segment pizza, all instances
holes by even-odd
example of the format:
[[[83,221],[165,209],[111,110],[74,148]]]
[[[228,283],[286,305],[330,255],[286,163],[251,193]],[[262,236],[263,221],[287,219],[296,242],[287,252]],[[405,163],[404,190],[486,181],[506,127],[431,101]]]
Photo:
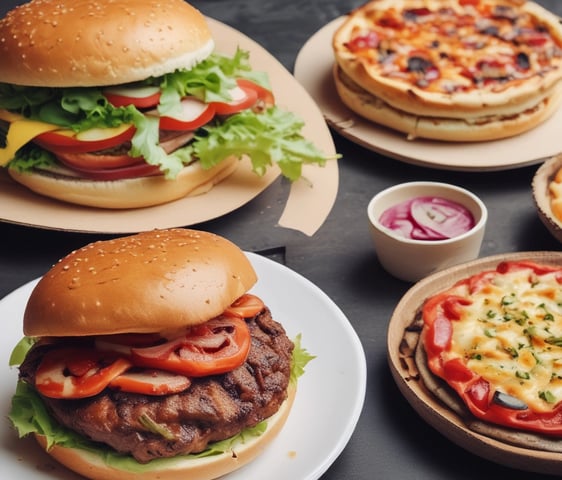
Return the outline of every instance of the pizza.
[[[562,223],[562,168],[559,168],[556,172],[553,178],[549,182],[548,186],[550,203],[552,213],[558,221]]]
[[[460,280],[450,287],[432,296],[425,301],[418,319],[420,331],[415,360],[425,386],[454,411],[465,417],[471,428],[495,437],[508,437],[510,442],[550,450],[560,450],[562,433],[562,267],[527,261],[506,261],[498,264],[496,268],[484,271]]]
[[[333,72],[337,92],[344,105],[365,118],[407,134],[410,139],[418,137],[449,141],[485,141],[509,137],[530,130],[546,120],[559,108],[562,98],[562,27],[555,15],[534,2],[519,0],[372,0],[349,14],[333,34],[332,43],[335,60]]]

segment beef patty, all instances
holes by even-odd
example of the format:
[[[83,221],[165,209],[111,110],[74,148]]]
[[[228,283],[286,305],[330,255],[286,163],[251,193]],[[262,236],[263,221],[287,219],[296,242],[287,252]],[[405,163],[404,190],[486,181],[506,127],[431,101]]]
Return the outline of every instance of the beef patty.
[[[105,443],[118,452],[132,455],[137,461],[144,463],[156,458],[201,452],[210,443],[231,437],[246,427],[254,426],[277,411],[287,396],[287,389],[290,377],[293,344],[280,324],[272,319],[270,312],[267,308],[253,319],[246,319],[253,339],[247,360],[243,365],[228,373],[204,378],[193,378],[191,386],[185,392],[164,396],[151,396],[106,389],[97,396],[79,400],[62,400],[43,397],[44,401],[54,418],[61,424],[94,441]],[[20,378],[33,385],[36,369],[47,345],[33,347],[20,369]]]

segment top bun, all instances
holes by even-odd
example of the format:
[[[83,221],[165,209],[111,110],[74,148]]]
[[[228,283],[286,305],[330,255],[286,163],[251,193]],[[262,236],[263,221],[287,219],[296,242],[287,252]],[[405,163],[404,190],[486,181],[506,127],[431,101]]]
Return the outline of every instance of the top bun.
[[[28,336],[80,336],[125,333],[129,332],[150,333],[162,332],[202,323],[218,315],[252,287],[257,279],[254,269],[244,253],[235,245],[224,238],[210,233],[186,229],[152,230],[151,231],[115,239],[95,242],[71,253],[61,260],[46,273],[33,290],[27,304],[24,315],[24,334]]]
[[[215,47],[207,22],[201,13],[183,0],[106,0],[102,2],[93,2],[89,0],[33,0],[29,3],[16,7],[0,20],[0,82],[29,86],[66,87],[106,86],[138,81],[153,76],[158,76],[183,68],[188,69],[208,56]]]

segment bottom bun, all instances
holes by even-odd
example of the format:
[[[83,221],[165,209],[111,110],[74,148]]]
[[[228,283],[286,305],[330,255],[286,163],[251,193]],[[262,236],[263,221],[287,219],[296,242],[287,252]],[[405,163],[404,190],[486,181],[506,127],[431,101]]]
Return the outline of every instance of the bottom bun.
[[[408,139],[423,138],[443,141],[462,142],[490,141],[514,136],[529,131],[545,121],[555,113],[562,101],[562,87],[558,85],[550,92],[539,98],[535,106],[519,113],[506,116],[494,116],[476,117],[469,120],[464,119],[441,117],[433,117],[417,115],[397,109],[363,89],[350,78],[335,64],[333,71],[334,81],[338,95],[344,104],[351,110],[364,118],[373,122],[407,134]]]
[[[288,396],[276,414],[267,419],[267,428],[264,433],[256,437],[245,438],[243,442],[236,443],[230,451],[221,454],[198,458],[194,457],[180,457],[162,462],[157,460],[152,467],[149,463],[140,471],[123,470],[105,463],[102,456],[86,450],[69,448],[56,445],[47,450],[47,442],[44,436],[35,434],[35,438],[44,450],[57,461],[71,470],[87,478],[94,480],[176,480],[180,478],[191,478],[199,480],[212,480],[231,472],[245,465],[255,459],[277,435],[283,427],[292,407],[296,392],[296,385],[291,383],[288,390]]]
[[[20,172],[12,168],[8,169],[10,176],[17,182],[39,194],[69,203],[87,206],[110,209],[122,209],[147,207],[167,203],[188,196],[200,195],[209,191],[218,183],[234,172],[239,163],[237,157],[231,156],[209,169],[203,169],[197,161],[192,164],[183,168],[175,179],[169,181],[162,176],[152,176],[139,178],[108,181],[98,181],[62,176],[40,171],[28,172]]]

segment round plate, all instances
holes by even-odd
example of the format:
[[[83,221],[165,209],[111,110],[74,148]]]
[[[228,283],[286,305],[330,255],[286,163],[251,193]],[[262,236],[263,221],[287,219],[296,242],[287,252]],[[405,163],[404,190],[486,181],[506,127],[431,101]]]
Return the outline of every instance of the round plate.
[[[503,170],[535,164],[562,151],[562,138],[559,134],[559,126],[562,122],[562,108],[547,121],[531,131],[511,138],[490,142],[450,143],[420,139],[407,140],[404,134],[399,133],[365,120],[352,112],[339,100],[332,77],[332,68],[334,57],[331,45],[334,32],[346,17],[340,17],[329,23],[313,35],[300,50],[295,65],[295,77],[306,89],[318,104],[330,126],[343,136],[360,145],[389,157],[409,163],[448,170],[475,171]]]
[[[518,447],[494,439],[475,432],[466,427],[461,418],[447,408],[430,393],[426,390],[418,376],[415,364],[400,353],[400,346],[403,339],[406,327],[410,325],[416,313],[426,298],[451,286],[457,281],[487,269],[493,269],[500,262],[506,260],[520,260],[524,259],[562,266],[562,252],[517,252],[519,253],[497,255],[480,259],[450,268],[430,276],[416,284],[405,294],[393,312],[388,329],[387,347],[390,369],[399,389],[416,412],[429,424],[455,443],[476,455],[501,464],[522,470],[532,471],[538,473],[559,474],[562,468],[562,453],[555,453]]]
[[[562,242],[562,221],[556,218],[551,209],[551,194],[549,190],[549,186],[559,169],[562,168],[562,154],[554,157],[544,162],[537,170],[533,178],[532,184],[533,196],[534,202],[540,219],[550,232],[558,241]]]
[[[315,480],[321,477],[344,449],[354,430],[362,409],[366,390],[366,360],[359,338],[343,313],[326,294],[308,280],[283,265],[253,253],[247,253],[260,280],[251,291],[261,297],[271,310],[273,315],[285,328],[290,339],[302,334],[302,346],[316,357],[307,365],[305,373],[299,380],[296,398],[289,416],[281,432],[258,458],[249,464],[223,478],[227,480],[266,479],[271,480]],[[0,424],[0,462],[4,478],[27,480],[57,479],[76,480],[81,478],[59,465],[42,451],[32,438],[19,439],[6,418]],[[19,288],[0,301],[0,318],[5,319],[0,340],[0,409],[5,417],[10,409],[10,402],[17,383],[17,369],[9,369],[8,362],[11,351],[22,336],[22,314],[35,281]]]
[[[4,170],[0,168],[0,221],[48,229],[95,233],[133,233],[152,229],[192,225],[214,219],[231,212],[252,200],[280,176],[277,168],[270,168],[262,178],[252,172],[249,162],[244,161],[234,173],[206,194],[185,198],[166,204],[147,208],[120,210],[97,209],[64,203],[35,194],[12,180]],[[297,114],[304,122],[303,135],[329,158],[335,158],[335,148],[330,132],[318,107],[306,91],[284,67],[269,53],[257,43],[240,32],[218,21],[207,18],[218,51],[225,54],[233,54],[239,46],[250,53],[250,62],[255,70],[267,72],[278,104],[283,108]],[[307,180],[294,182],[292,190],[304,183],[300,190],[307,193],[298,202],[301,214],[313,219],[312,224],[318,228],[329,212],[337,191],[338,176],[337,161],[329,161],[324,168],[311,165],[303,166],[303,175]],[[293,223],[287,219],[286,223],[291,227]],[[316,188],[309,188],[312,181]],[[297,222],[297,228],[304,222]]]

